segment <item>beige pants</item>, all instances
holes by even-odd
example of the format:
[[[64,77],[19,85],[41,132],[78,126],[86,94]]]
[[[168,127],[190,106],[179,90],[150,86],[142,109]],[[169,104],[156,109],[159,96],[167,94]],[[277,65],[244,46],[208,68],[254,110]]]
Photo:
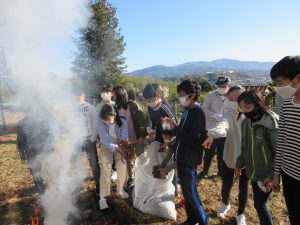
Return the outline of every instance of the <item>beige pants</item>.
[[[102,146],[101,146],[99,154],[100,168],[100,196],[103,197],[109,196],[111,191],[111,174],[112,172],[113,156],[115,159],[117,174],[117,192],[121,191],[125,186],[127,179],[127,163],[125,159],[124,158],[122,162],[121,155],[117,152],[113,153],[107,150]]]

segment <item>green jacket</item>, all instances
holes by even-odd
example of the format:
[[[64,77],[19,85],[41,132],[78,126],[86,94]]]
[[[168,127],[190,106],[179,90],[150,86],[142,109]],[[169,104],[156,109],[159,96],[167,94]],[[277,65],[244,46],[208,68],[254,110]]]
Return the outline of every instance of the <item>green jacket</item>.
[[[279,120],[278,115],[272,112],[269,116],[266,112],[260,120],[252,124],[250,119],[244,119],[241,125],[242,136],[241,147],[241,154],[237,160],[236,167],[240,169],[245,168],[247,177],[253,181],[263,181],[267,178],[272,178],[273,174],[276,145],[277,140],[278,120]]]
[[[130,112],[137,138],[145,138],[147,135],[147,122],[148,122],[146,114],[138,104],[138,103],[133,101],[129,101],[128,104],[129,104]]]

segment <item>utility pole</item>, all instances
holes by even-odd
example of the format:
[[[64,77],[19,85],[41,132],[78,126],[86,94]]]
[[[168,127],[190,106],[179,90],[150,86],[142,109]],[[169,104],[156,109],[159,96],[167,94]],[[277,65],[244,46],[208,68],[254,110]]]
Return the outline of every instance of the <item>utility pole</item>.
[[[3,48],[0,48],[0,108],[2,121],[2,125],[4,130],[6,129],[6,125],[4,111],[2,96],[2,85],[1,87],[2,82],[2,78],[6,77],[6,74],[7,70],[5,57]]]

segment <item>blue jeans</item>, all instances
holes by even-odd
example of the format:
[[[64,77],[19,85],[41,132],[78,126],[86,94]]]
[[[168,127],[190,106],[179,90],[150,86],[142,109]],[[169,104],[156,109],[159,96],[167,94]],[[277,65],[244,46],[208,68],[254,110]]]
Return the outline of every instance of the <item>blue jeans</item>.
[[[254,206],[257,212],[259,218],[260,224],[261,225],[273,225],[271,213],[270,212],[267,203],[269,196],[271,192],[265,193],[260,189],[256,182],[251,182],[252,188],[253,188],[253,192]]]
[[[190,167],[179,163],[177,163],[178,176],[180,180],[182,190],[185,202],[185,206],[187,215],[187,220],[188,224],[194,224],[199,223],[199,225],[208,225],[208,221],[204,210],[201,202],[198,195],[197,190],[196,176],[196,172],[195,168]]]

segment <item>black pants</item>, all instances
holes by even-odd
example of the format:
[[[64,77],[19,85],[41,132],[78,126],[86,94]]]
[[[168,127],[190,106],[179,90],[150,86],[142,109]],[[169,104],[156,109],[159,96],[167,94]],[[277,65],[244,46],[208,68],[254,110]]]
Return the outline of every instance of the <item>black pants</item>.
[[[190,224],[194,224],[199,223],[199,225],[207,225],[208,221],[204,210],[202,204],[200,200],[197,192],[196,177],[196,169],[179,163],[177,163],[178,176],[180,180],[182,192],[185,200],[185,205],[186,211],[188,218],[187,222]]]
[[[206,173],[208,173],[212,160],[215,154],[215,152],[217,152],[218,168],[218,172],[222,177],[222,165],[221,167],[223,160],[223,152],[226,139],[227,138],[217,138],[219,139],[214,139],[211,149],[204,151],[204,166],[203,171]]]
[[[300,224],[300,191],[299,193],[300,187],[300,181],[296,180],[288,175],[282,171],[281,173],[282,177],[283,191],[289,215],[290,223],[292,225],[296,225]]]
[[[252,188],[253,188],[253,192],[254,206],[257,212],[259,218],[260,224],[261,225],[273,225],[272,218],[271,214],[268,207],[267,202],[269,198],[269,196],[271,192],[266,193],[262,191],[259,187],[256,182],[251,182]]]
[[[86,141],[85,141],[84,145],[82,148],[86,153],[90,166],[92,170],[93,175],[96,185],[96,190],[98,195],[99,190],[100,174],[100,169],[98,159],[96,143],[89,140],[88,140]]]
[[[234,169],[229,168],[223,160],[222,169],[223,178],[222,183],[222,191],[221,189],[222,197],[222,202],[226,205],[230,204],[229,203],[229,199],[231,190],[233,185],[234,177]],[[248,187],[249,181],[247,177],[246,178],[245,170],[242,170],[242,174],[239,178],[239,193],[238,197],[239,201],[238,210],[238,215],[240,215],[244,213],[248,197]]]

